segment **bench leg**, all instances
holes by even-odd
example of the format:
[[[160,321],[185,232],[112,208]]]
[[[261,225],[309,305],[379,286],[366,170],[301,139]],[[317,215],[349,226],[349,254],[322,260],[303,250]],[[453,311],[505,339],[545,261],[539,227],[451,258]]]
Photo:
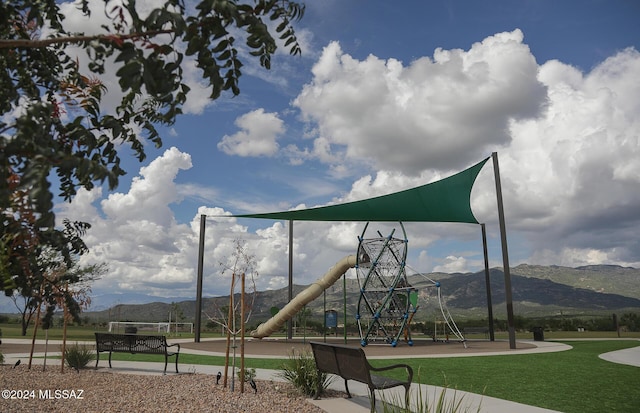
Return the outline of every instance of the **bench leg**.
[[[352,398],[352,394],[351,396],[348,386],[348,380],[346,379],[343,381],[345,382],[345,386],[346,392],[348,396],[348,398]]]
[[[175,365],[176,373],[179,374],[178,367],[178,359],[179,353],[177,353],[172,355],[176,356],[175,357]],[[164,373],[166,376],[166,371],[168,363],[168,359],[169,355],[167,354],[165,354],[165,362]]]
[[[376,402],[375,391],[374,389],[370,389],[370,411],[371,413],[375,413],[376,411]]]
[[[97,352],[96,363],[95,368],[97,371],[99,360],[99,354],[101,353]]]
[[[109,355],[109,360],[108,358],[109,363],[109,367],[112,368],[111,360],[112,356],[112,352],[110,350]]]
[[[409,398],[410,384],[406,386],[405,387],[405,407],[409,412],[409,402],[410,402]]]

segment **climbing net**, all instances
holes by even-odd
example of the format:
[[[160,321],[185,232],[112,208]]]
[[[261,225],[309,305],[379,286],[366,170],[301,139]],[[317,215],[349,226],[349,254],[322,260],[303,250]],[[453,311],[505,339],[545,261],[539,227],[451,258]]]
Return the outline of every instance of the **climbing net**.
[[[375,238],[364,238],[370,223],[367,223],[359,239],[356,267],[356,271],[360,292],[356,311],[356,318],[362,346],[366,346],[369,342],[382,341],[395,347],[402,337],[410,347],[413,343],[409,326],[421,302],[435,301],[439,308],[442,322],[451,334],[464,343],[464,339],[447,308],[441,293],[440,283],[420,274],[431,283],[420,291],[408,282],[406,260],[408,242],[403,224],[399,222],[403,238],[394,238],[397,228],[393,228],[388,236],[384,236],[378,231]]]
[[[411,314],[415,312],[417,293],[409,284],[406,279],[405,266],[407,251],[407,241],[404,226],[400,223],[404,238],[394,238],[395,227],[387,237],[378,232],[379,237],[371,238],[364,238],[368,225],[367,223],[359,240],[356,269],[360,292],[357,308],[356,319],[361,339],[361,345],[365,346],[371,341],[377,341],[381,340],[395,347],[403,333],[407,334],[407,344],[412,345],[409,331],[406,327]]]

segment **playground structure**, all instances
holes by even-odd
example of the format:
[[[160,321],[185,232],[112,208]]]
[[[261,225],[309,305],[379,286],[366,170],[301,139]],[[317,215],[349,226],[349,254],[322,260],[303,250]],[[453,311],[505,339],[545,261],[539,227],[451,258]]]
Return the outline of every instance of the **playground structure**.
[[[369,224],[367,223],[359,239],[357,255],[350,255],[342,259],[323,276],[296,296],[281,310],[251,333],[253,338],[264,338],[280,330],[285,323],[292,318],[307,304],[314,300],[344,275],[348,269],[355,267],[359,286],[359,297],[357,305],[356,320],[361,339],[360,343],[363,347],[371,342],[382,341],[395,347],[402,338],[409,345],[413,345],[410,329],[410,323],[419,306],[419,299],[429,300],[430,295],[425,291],[420,292],[407,281],[406,267],[407,246],[408,242],[403,224],[399,222],[404,238],[395,238],[395,227],[386,238],[378,231],[378,237],[364,238]],[[430,283],[425,289],[435,288],[443,327],[464,344],[465,340],[447,309],[441,294],[440,283],[432,280],[423,275]],[[437,340],[437,332],[434,328],[434,340]]]
[[[359,240],[356,270],[360,289],[356,318],[362,346],[366,346],[370,341],[383,341],[395,347],[402,338],[410,346],[414,344],[411,337],[410,324],[419,307],[420,292],[407,281],[406,262],[408,241],[404,225],[399,222],[403,238],[395,238],[396,228],[392,229],[389,235],[385,237],[378,231],[378,237],[364,238],[369,224],[367,223]],[[431,283],[425,288],[435,288],[437,300],[443,324],[457,338],[464,343],[464,338],[447,309],[441,294],[440,283],[420,274]],[[434,340],[437,340],[437,332],[434,328]],[[429,297],[425,290],[422,297]]]
[[[386,238],[378,231],[379,237],[369,238],[364,238],[369,224],[367,223],[359,240],[356,269],[360,292],[357,307],[356,319],[361,339],[361,345],[365,346],[371,341],[382,340],[395,347],[401,335],[406,331],[408,344],[413,345],[408,326],[409,319],[417,311],[416,292],[407,281],[405,267],[408,241],[402,224],[400,224],[405,238],[395,238],[395,227]]]

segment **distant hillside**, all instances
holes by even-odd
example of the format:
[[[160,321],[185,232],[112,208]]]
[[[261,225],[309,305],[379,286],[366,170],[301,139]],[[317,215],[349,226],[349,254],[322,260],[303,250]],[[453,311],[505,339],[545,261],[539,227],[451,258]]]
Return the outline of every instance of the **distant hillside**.
[[[595,266],[575,268],[520,265],[511,270],[514,308],[517,315],[526,316],[556,315],[561,312],[566,315],[589,315],[616,312],[640,311],[640,293],[637,286],[640,280],[640,270],[613,266]],[[441,281],[441,292],[447,307],[454,317],[486,317],[486,295],[484,271],[475,273],[459,274],[428,274],[428,278]],[[130,305],[122,304],[105,311],[88,313],[90,317],[103,320],[158,321],[168,320],[171,304],[156,302],[147,304]],[[269,319],[271,307],[282,308],[287,302],[287,288],[277,290],[257,292],[255,299],[252,320],[257,321]],[[434,288],[428,279],[420,275],[412,275],[407,281],[430,299],[422,302],[416,319],[427,319],[439,310]],[[326,297],[321,296],[307,307],[317,316],[322,315],[324,299],[327,309],[335,309],[342,313],[343,303],[343,282],[341,280],[326,290]],[[496,268],[490,271],[492,299],[495,317],[502,317],[506,314],[505,305],[504,272]],[[347,314],[355,314],[359,293],[358,280],[346,280]],[[218,311],[229,304],[228,296],[203,299],[203,309],[209,316],[218,317]],[[195,300],[178,302],[183,319],[191,321],[195,318]],[[294,285],[294,297],[307,286]]]
[[[578,288],[546,279],[520,276],[516,271],[512,271],[511,276],[513,301],[515,310],[520,310],[520,315],[552,314],[560,310],[570,313],[580,313],[612,311],[630,308],[640,308],[640,299],[618,294],[597,292],[587,288]],[[452,276],[442,283],[442,289],[449,309],[457,309],[461,310],[486,307],[486,286],[484,272],[478,273]],[[490,270],[492,301],[495,311],[502,312],[505,304],[504,271],[497,269]]]
[[[617,294],[640,299],[640,269],[610,265],[597,265],[585,266],[574,268],[558,266],[544,266],[523,264],[511,269],[511,272],[522,276],[541,279],[545,279],[577,288],[581,288],[603,293]]]

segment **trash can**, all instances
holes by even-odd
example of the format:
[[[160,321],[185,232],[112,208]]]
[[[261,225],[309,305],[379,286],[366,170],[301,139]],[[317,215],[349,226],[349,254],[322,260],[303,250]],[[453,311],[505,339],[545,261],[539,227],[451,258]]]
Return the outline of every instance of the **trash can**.
[[[544,341],[544,331],[543,327],[533,327],[532,329],[534,342],[535,341]]]

